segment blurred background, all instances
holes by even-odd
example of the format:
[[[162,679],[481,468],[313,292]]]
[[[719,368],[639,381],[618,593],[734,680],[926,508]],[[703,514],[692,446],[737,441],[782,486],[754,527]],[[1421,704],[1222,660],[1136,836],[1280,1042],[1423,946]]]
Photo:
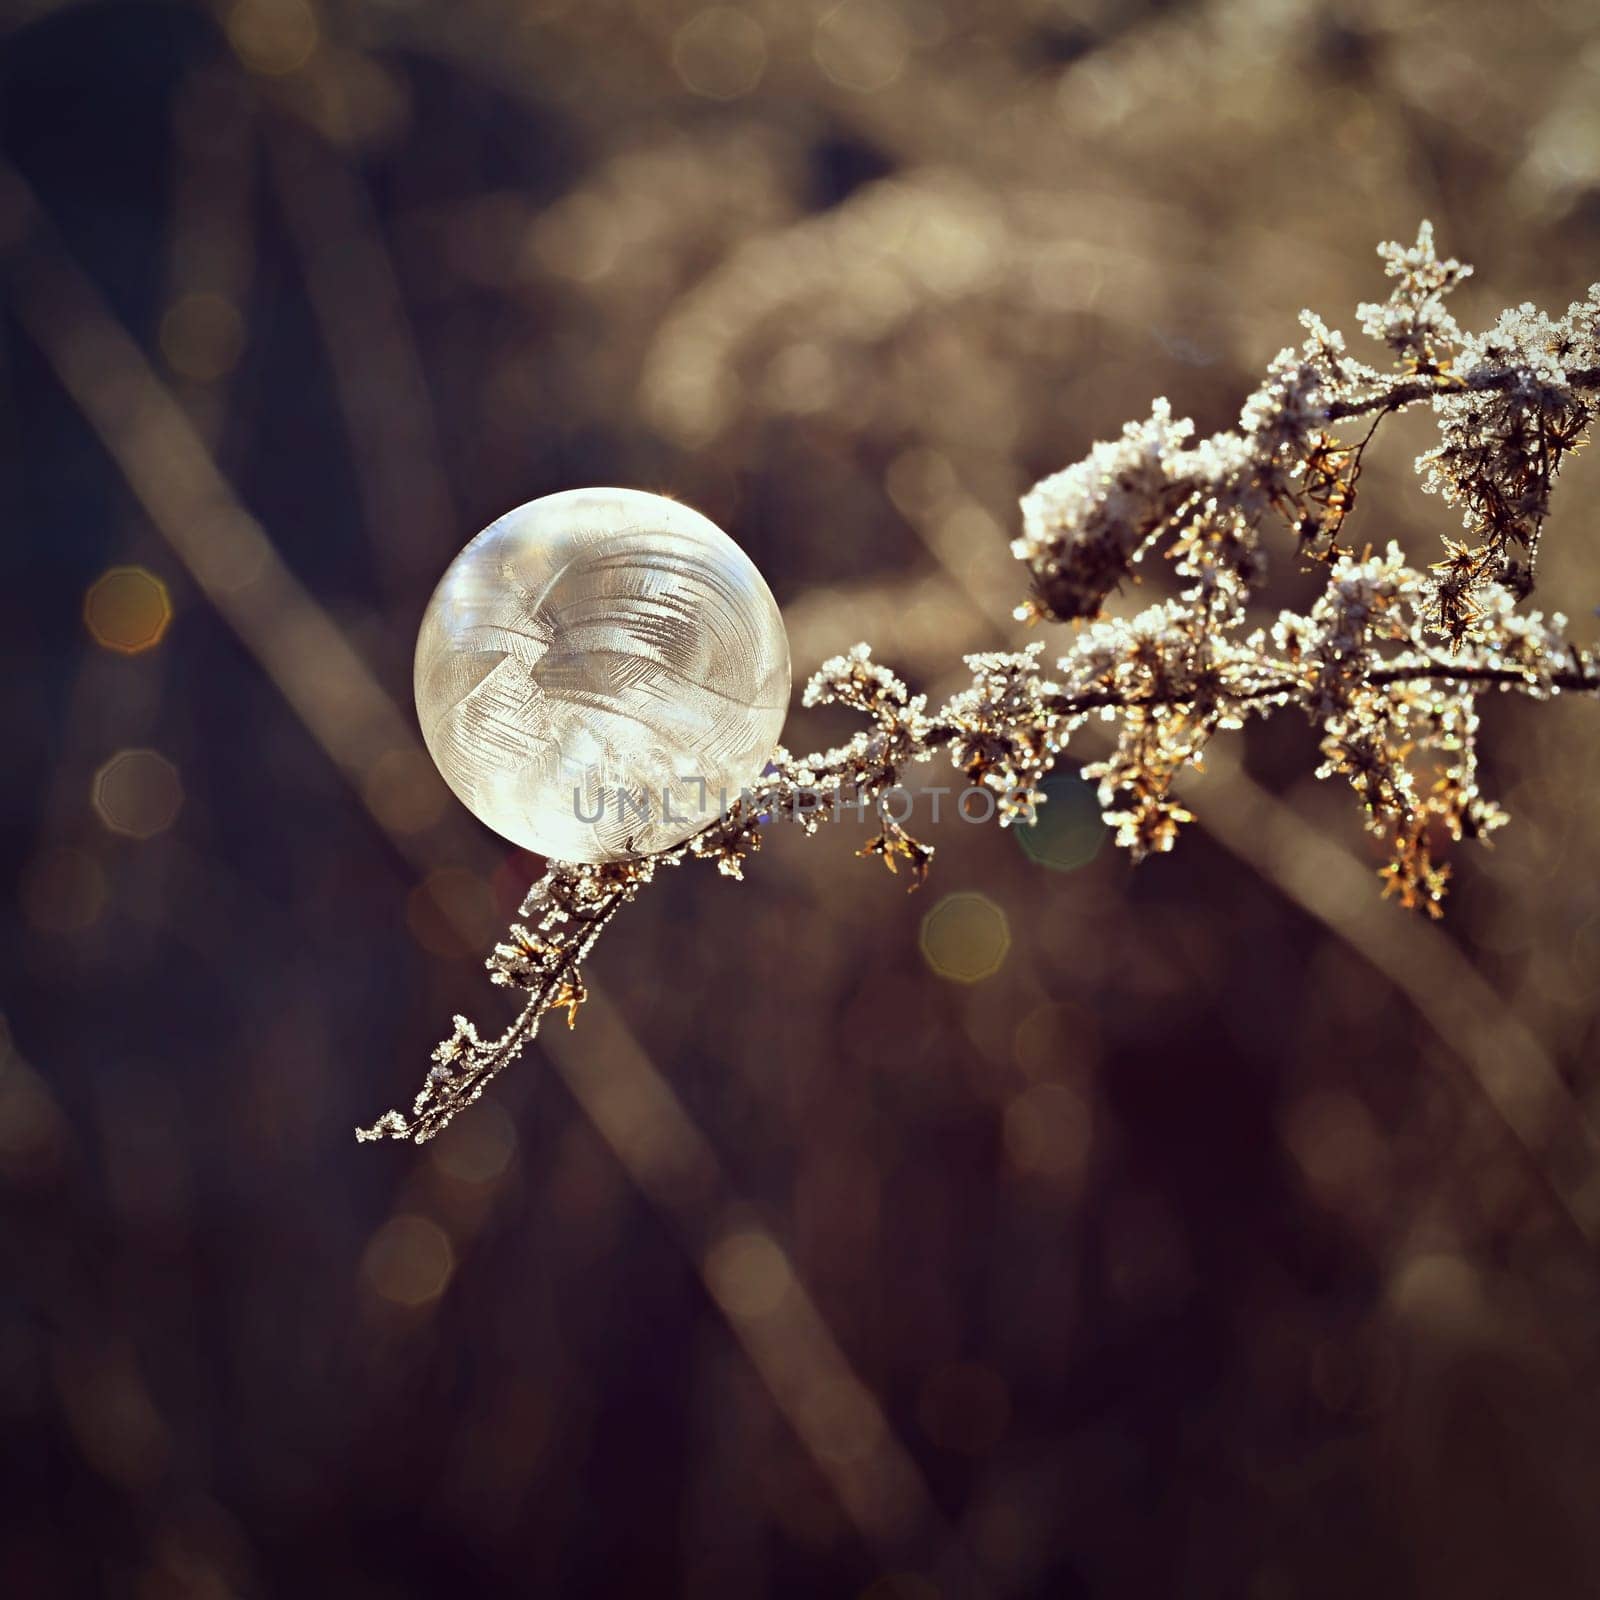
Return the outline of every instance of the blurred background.
[[[1600,18],[1591,2],[1184,0],[245,0],[220,5],[9,2],[0,13],[0,650],[6,676],[0,1066],[0,1588],[14,1596],[1078,1597],[1590,1596],[1600,1591],[1597,1445],[1600,748],[1593,704],[1486,706],[1487,782],[1514,812],[1494,851],[1463,848],[1441,928],[1378,899],[1379,850],[1293,716],[1249,730],[1187,786],[1201,825],[1140,870],[1113,852],[1069,763],[1035,834],[917,819],[939,855],[920,894],[855,855],[859,829],[773,837],[741,887],[700,866],[667,873],[605,936],[588,968],[597,997],[434,1145],[356,1147],[351,1128],[410,1098],[453,1010],[498,1027],[510,1012],[480,966],[540,863],[503,846],[448,797],[419,749],[409,658],[430,587],[467,537],[512,505],[572,485],[619,483],[678,494],[730,529],[764,571],[788,618],[797,678],[858,639],[935,697],[960,685],[960,654],[1017,640],[1016,496],[1166,394],[1204,430],[1226,425],[1307,304],[1341,327],[1384,288],[1372,246],[1433,218],[1443,248],[1478,265],[1457,306],[1469,327],[1526,298],[1559,311],[1600,273]],[[1410,479],[1429,419],[1400,418],[1369,452],[1353,534],[1430,559],[1454,519]],[[1572,466],[1541,561],[1541,599],[1586,623],[1600,598],[1593,456]],[[1270,602],[1303,604],[1314,582],[1281,551]],[[829,743],[849,726],[795,710],[789,746]]]

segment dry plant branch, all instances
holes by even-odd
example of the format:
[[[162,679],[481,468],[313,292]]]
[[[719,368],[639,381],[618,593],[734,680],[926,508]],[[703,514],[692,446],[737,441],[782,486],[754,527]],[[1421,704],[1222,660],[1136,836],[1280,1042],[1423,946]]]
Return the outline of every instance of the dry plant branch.
[[[1280,352],[1234,428],[1192,443],[1193,427],[1158,399],[1149,418],[1038,485],[1022,500],[1024,530],[1012,550],[1031,572],[1032,594],[1017,615],[1076,624],[1070,649],[1045,676],[1042,645],[966,657],[973,682],[935,713],[862,645],[823,664],[806,689],[804,704],[842,704],[868,724],[849,744],[803,758],[778,750],[767,781],[678,848],[644,859],[593,867],[555,863],[527,894],[520,920],[487,960],[493,981],[526,994],[518,1019],[492,1040],[459,1016],[409,1114],[391,1110],[359,1136],[429,1139],[516,1057],[547,1010],[564,1008],[571,1024],[584,993],[578,968],[607,922],[665,866],[705,857],[736,878],[772,819],[794,819],[809,833],[844,806],[873,808],[880,828],[867,851],[921,883],[933,854],[892,817],[886,802],[908,767],[943,752],[998,808],[1002,823],[1032,821],[1045,778],[1075,732],[1095,716],[1115,725],[1115,748],[1084,771],[1098,782],[1104,817],[1136,859],[1170,848],[1189,813],[1172,795],[1174,779],[1199,762],[1215,733],[1294,705],[1322,730],[1322,776],[1346,775],[1389,853],[1383,892],[1437,917],[1450,867],[1438,857],[1444,839],[1484,838],[1507,818],[1478,788],[1478,695],[1490,690],[1540,697],[1600,690],[1600,660],[1566,636],[1566,618],[1518,609],[1533,587],[1538,540],[1562,457],[1585,439],[1600,386],[1600,284],[1558,320],[1525,306],[1504,314],[1486,335],[1464,335],[1444,299],[1471,269],[1437,256],[1427,222],[1414,245],[1379,247],[1394,288],[1387,300],[1359,308],[1363,330],[1389,347],[1394,364],[1384,372],[1348,356],[1343,337],[1306,311],[1302,347]],[[1342,541],[1365,451],[1385,415],[1426,401],[1439,419],[1440,444],[1417,461],[1426,487],[1461,508],[1468,539],[1446,541],[1446,557],[1427,571],[1410,566],[1397,545],[1357,556]],[[1265,527],[1286,524],[1298,555],[1323,573],[1324,587],[1312,606],[1260,625],[1251,606],[1266,575]],[[1122,621],[1102,615],[1107,598],[1156,555],[1170,562],[1181,593]],[[1366,435],[1348,445],[1329,431],[1336,421],[1372,416]]]
[[[1247,773],[1235,747],[1224,742],[1209,748],[1203,773],[1208,806],[1196,825],[1290,903],[1310,915],[1357,957],[1411,1009],[1466,1072],[1472,1084],[1527,1161],[1536,1182],[1550,1192],[1581,1236],[1591,1244],[1600,1241],[1600,1135],[1541,1040],[1485,979],[1468,954],[1440,928],[1387,914],[1385,902],[1369,893],[1368,867],[1357,855]],[[917,525],[927,547],[979,616],[1000,636],[1012,620],[1003,591],[991,584],[977,585],[949,559],[946,546]],[[1091,754],[1102,754],[1112,743],[1093,720],[1074,737]]]

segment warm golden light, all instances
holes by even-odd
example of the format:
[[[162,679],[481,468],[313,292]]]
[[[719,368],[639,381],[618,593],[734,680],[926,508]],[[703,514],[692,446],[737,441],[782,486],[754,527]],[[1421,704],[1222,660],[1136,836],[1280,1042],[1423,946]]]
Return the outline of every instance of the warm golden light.
[[[141,566],[123,566],[109,569],[91,585],[85,595],[84,620],[92,636],[103,648],[133,655],[152,648],[162,640],[172,619],[172,607],[166,584]]]

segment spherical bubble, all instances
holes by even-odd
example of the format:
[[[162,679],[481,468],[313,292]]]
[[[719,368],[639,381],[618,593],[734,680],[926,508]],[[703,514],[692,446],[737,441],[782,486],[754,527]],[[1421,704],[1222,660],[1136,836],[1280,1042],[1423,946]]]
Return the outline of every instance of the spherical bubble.
[[[566,862],[599,862],[668,849],[702,828],[758,779],[781,734],[790,691],[789,651],[782,617],[762,576],[741,549],[710,520],[680,503],[638,491],[605,487],[556,493],[517,508],[479,534],[452,562],[427,606],[415,657],[415,694],[424,739],[447,784],[482,822],[524,848]]]

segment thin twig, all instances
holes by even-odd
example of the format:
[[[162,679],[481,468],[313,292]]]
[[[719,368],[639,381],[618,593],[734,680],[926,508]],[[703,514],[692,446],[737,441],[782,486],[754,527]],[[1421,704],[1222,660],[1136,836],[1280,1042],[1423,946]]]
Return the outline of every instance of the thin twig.
[[[1527,385],[1527,374],[1519,369],[1485,367],[1459,376],[1446,374],[1403,381],[1369,396],[1332,402],[1323,409],[1326,420],[1333,421],[1402,409],[1418,402],[1461,393],[1509,392]],[[1573,388],[1600,389],[1600,368],[1584,368],[1565,373],[1566,383]]]

